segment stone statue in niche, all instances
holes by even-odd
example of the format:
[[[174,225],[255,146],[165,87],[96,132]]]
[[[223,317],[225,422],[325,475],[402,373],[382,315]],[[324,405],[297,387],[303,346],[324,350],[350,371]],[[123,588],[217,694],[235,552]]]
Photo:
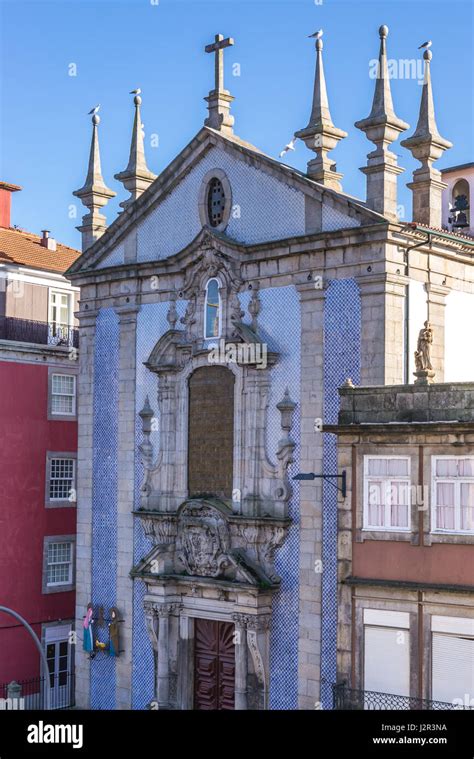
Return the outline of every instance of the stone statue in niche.
[[[417,345],[417,349],[415,352],[415,359],[416,371],[432,370],[431,357],[431,346],[433,342],[433,331],[429,322],[430,321],[425,321],[424,326],[419,333]]]

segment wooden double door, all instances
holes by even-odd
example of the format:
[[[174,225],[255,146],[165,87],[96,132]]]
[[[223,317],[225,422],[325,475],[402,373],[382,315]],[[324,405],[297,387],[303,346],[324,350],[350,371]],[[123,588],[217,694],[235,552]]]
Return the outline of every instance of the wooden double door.
[[[194,636],[194,710],[233,710],[235,706],[235,642],[234,627],[232,623],[214,620],[200,619],[195,619]]]

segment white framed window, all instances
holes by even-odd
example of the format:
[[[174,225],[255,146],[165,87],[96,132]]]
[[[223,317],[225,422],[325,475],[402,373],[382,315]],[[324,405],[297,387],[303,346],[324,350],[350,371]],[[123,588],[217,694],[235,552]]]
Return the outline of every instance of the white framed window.
[[[432,532],[451,533],[465,533],[474,534],[474,456],[432,456],[432,497],[431,526]]]
[[[364,456],[364,499],[363,528],[373,530],[410,531],[410,498],[411,490],[410,467],[410,458],[406,456]]]
[[[73,545],[72,541],[66,541],[56,542],[50,541],[47,545],[47,554],[46,581],[47,587],[70,586],[73,581]]]
[[[205,339],[220,338],[221,330],[221,302],[219,290],[220,284],[217,279],[213,278],[207,282],[206,288],[205,305],[204,334]]]
[[[74,416],[76,404],[76,379],[74,375],[57,374],[53,372],[51,382],[51,414],[63,416]]]
[[[53,329],[59,329],[62,327],[68,327],[70,320],[70,294],[63,291],[50,290],[49,297],[49,322]]]
[[[52,457],[50,460],[49,481],[49,501],[69,501],[74,493],[75,485],[75,458]]]

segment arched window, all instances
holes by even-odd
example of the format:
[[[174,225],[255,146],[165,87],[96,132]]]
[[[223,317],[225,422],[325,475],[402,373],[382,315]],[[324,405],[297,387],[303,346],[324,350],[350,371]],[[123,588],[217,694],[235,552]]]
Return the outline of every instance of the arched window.
[[[452,227],[461,229],[470,226],[470,192],[468,182],[464,179],[459,179],[455,184],[452,191],[452,197],[450,213]]]
[[[218,227],[222,222],[224,217],[225,203],[225,195],[223,185],[219,178],[213,177],[210,181],[208,186],[207,201],[208,220],[211,227]]]
[[[220,304],[219,283],[217,279],[210,279],[206,286],[205,311],[205,317],[204,336],[206,339],[219,337],[221,328],[220,321],[221,311]]]

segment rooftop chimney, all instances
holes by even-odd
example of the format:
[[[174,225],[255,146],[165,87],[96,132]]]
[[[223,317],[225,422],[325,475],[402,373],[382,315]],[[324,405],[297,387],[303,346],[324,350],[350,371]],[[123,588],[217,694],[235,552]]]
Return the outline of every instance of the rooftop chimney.
[[[11,227],[11,194],[14,192],[21,191],[22,188],[19,186],[0,181],[0,227],[9,228]]]
[[[40,241],[40,245],[52,251],[56,251],[57,246],[54,238],[49,237],[50,231],[48,230],[42,230],[42,237]]]

